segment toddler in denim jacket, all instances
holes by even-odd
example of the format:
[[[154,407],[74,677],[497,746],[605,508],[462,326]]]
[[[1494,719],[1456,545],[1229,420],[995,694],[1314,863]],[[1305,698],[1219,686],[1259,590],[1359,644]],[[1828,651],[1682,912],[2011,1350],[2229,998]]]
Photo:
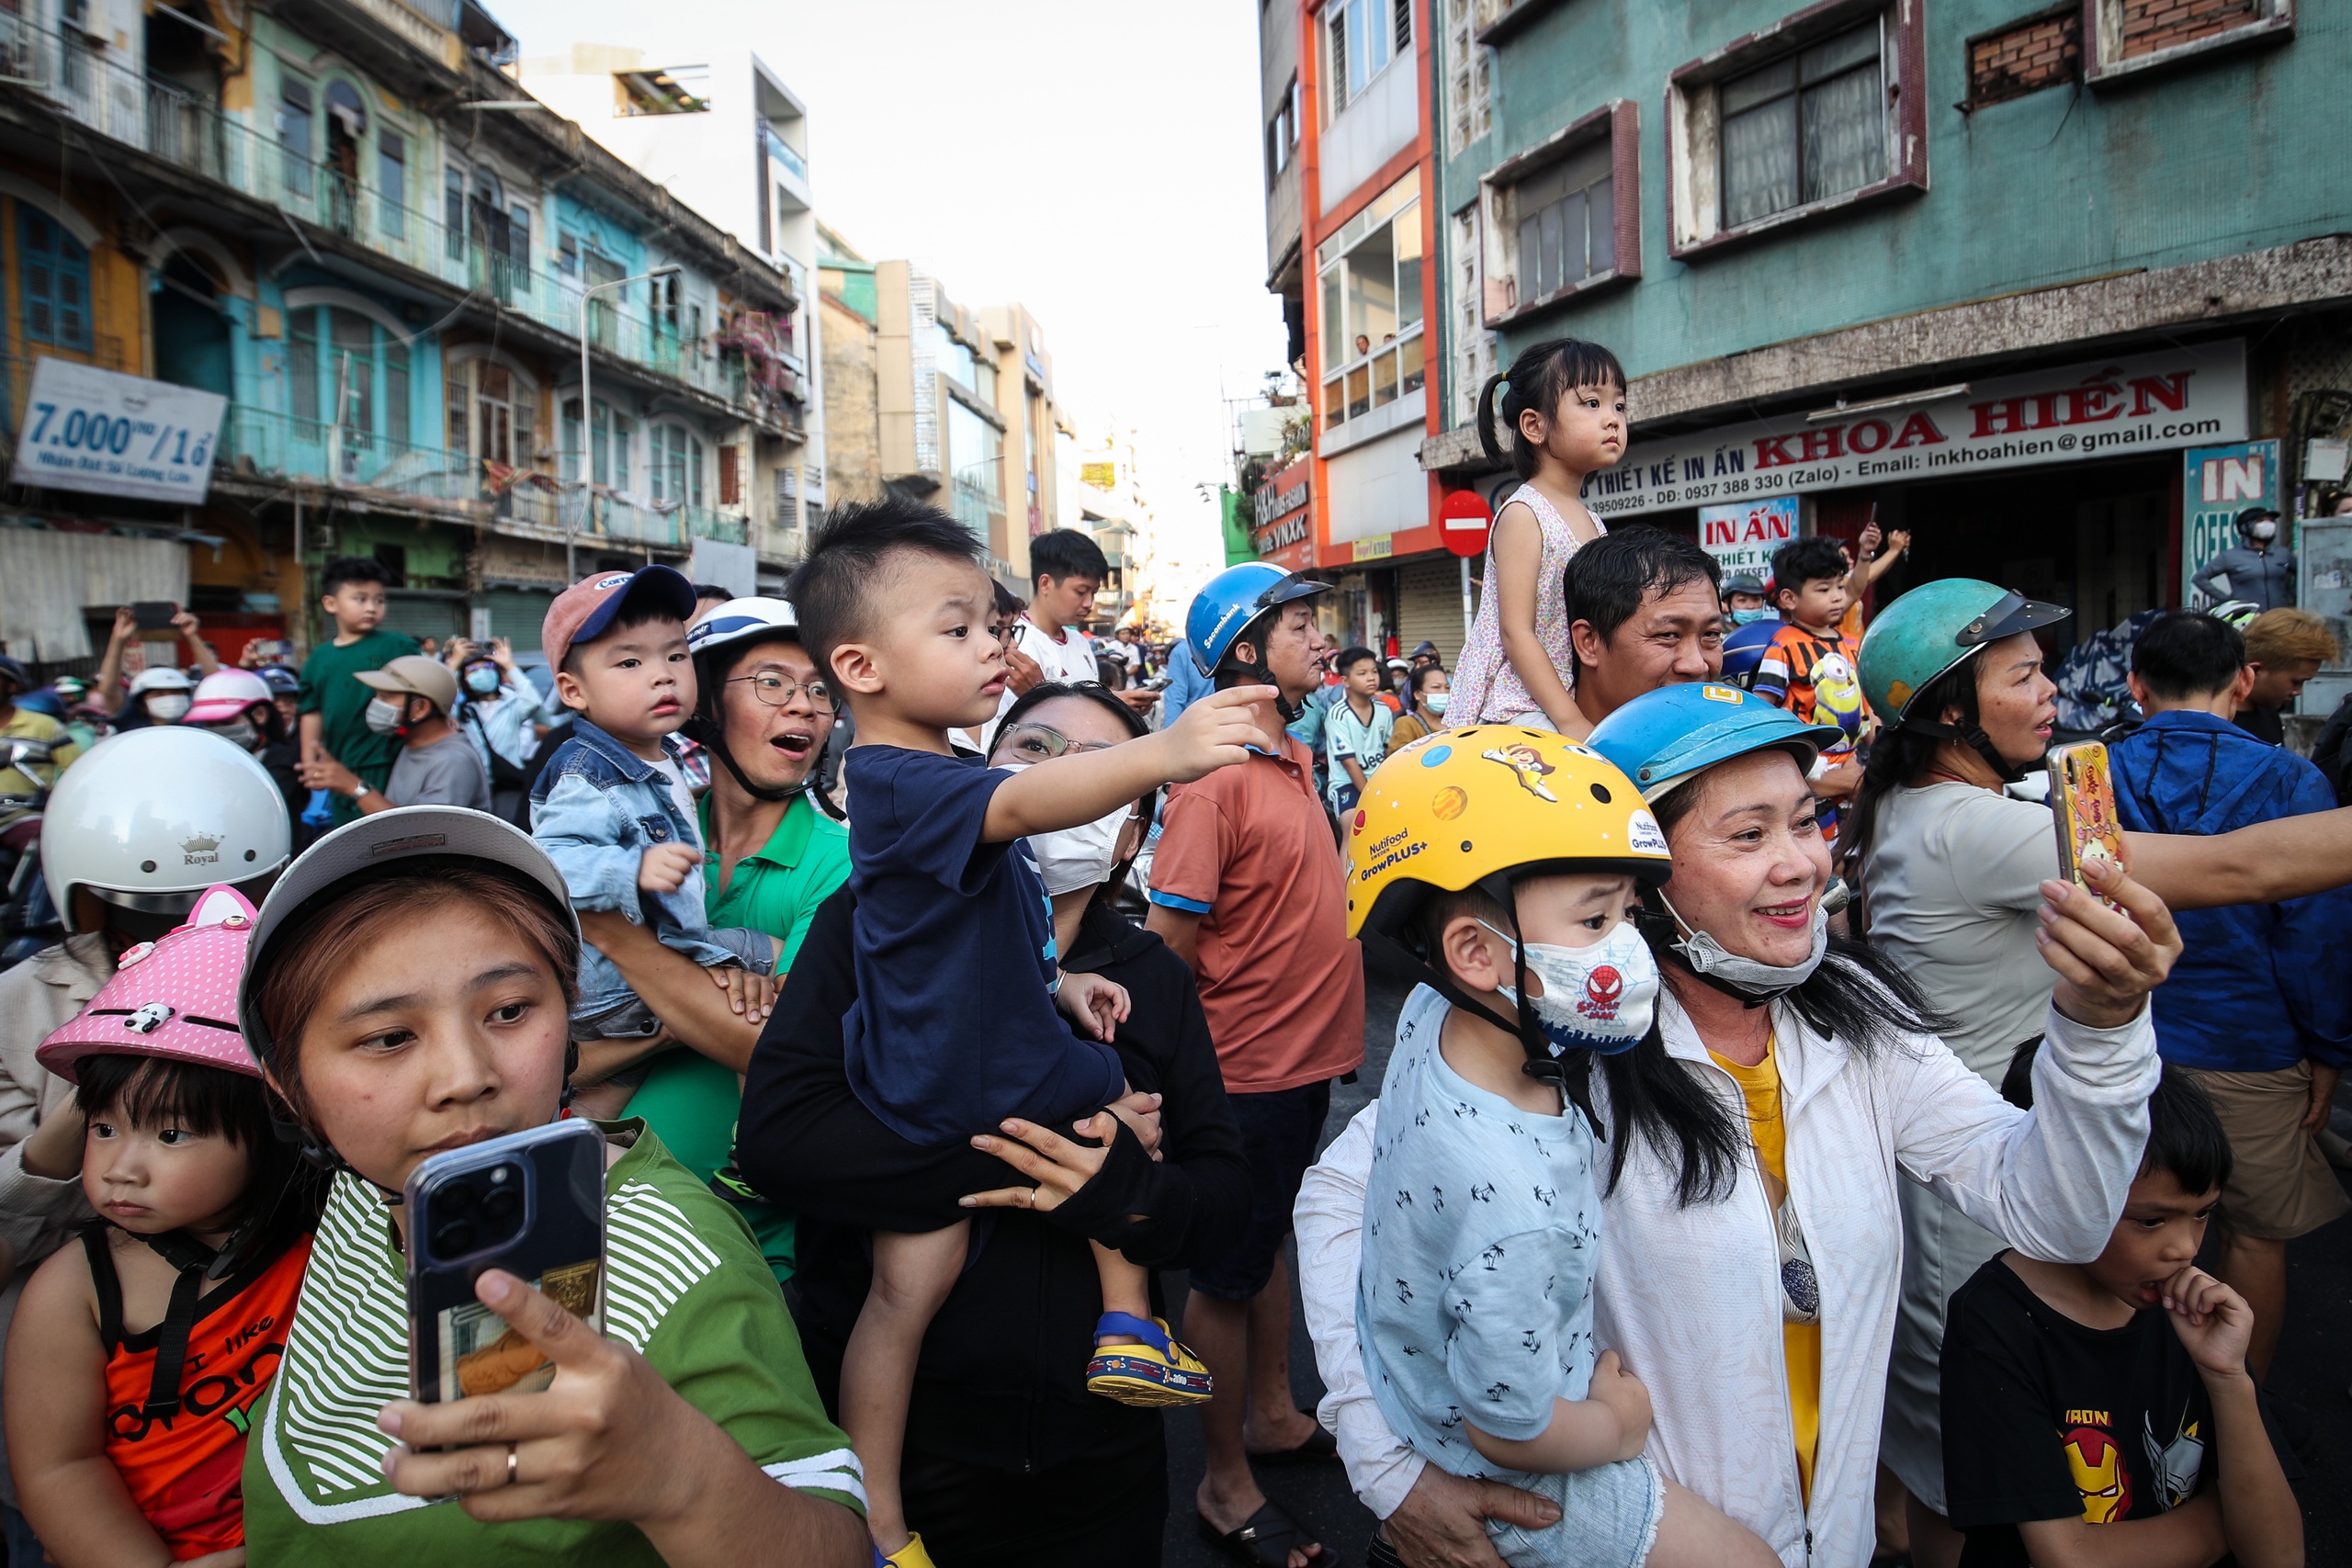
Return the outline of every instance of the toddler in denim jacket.
[[[555,669],[558,695],[574,714],[573,736],[531,792],[533,834],[564,874],[575,910],[618,911],[705,968],[735,965],[761,977],[773,974],[776,953],[774,938],[759,931],[710,929],[705,913],[704,855],[673,735],[695,707],[697,688],[684,634],[695,603],[690,580],[664,565],[600,574],[574,585],[553,601],[543,626],[543,648]],[[614,964],[590,942],[584,942],[571,1034],[579,1043],[652,1040],[662,1024]],[[650,1056],[604,1078],[618,1092],[614,1103],[591,1108],[616,1114],[646,1071]]]

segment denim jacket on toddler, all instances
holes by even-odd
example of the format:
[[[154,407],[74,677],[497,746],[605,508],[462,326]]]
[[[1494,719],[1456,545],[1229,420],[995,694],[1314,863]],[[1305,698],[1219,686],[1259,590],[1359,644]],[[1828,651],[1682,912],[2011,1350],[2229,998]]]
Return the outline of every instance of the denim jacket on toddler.
[[[649,926],[662,943],[706,967],[741,963],[741,954],[714,941],[705,910],[704,873],[697,863],[676,890],[666,894],[644,891],[638,886],[640,860],[649,848],[672,841],[701,848],[696,825],[678,813],[663,772],[582,717],[574,718],[573,738],[541,774],[531,794],[533,835],[564,876],[576,911],[620,911],[630,922]],[[575,1019],[590,1018],[633,999],[633,990],[616,966],[593,945],[583,941]],[[679,743],[665,736],[664,750],[675,760]]]

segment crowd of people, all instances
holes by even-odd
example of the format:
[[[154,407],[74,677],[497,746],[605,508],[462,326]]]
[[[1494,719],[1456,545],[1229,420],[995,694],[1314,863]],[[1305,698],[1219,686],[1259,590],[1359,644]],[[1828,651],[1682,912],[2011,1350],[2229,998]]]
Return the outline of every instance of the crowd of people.
[[[1173,645],[1087,629],[1108,565],[1082,535],[1040,536],[1024,603],[944,513],[903,499],[835,508],[782,596],[733,597],[659,565],[594,573],[554,598],[528,668],[503,640],[428,649],[386,627],[383,570],[356,557],[323,567],[324,639],[301,665],[220,668],[192,616],[173,625],[191,663],[124,674],[128,611],[94,682],[41,691],[0,661],[0,735],[41,815],[33,844],[62,937],[0,975],[0,1314],[9,1560],[64,1564],[529,1562],[1029,1565],[1159,1562],[1170,1504],[1166,1410],[1195,1408],[1207,1459],[1192,1503],[1208,1548],[1254,1568],[1332,1568],[1339,1554],[1268,1488],[1283,1466],[1338,1463],[1379,1523],[1373,1561],[1427,1568],[1601,1564],[2301,1562],[2296,1408],[2265,1391],[2289,1303],[2285,1247],[2348,1206],[2323,1134],[2352,1035],[2352,836],[2327,776],[2265,735],[2257,716],[2322,658],[2305,625],[2175,611],[2141,628],[2128,655],[2135,726],[2109,737],[2123,855],[2062,874],[2050,809],[2030,790],[2056,712],[2043,640],[2067,612],[1976,580],[1943,579],[1861,609],[1905,538],[1796,539],[1748,579],[1670,532],[1602,525],[1577,495],[1625,446],[1624,375],[1604,348],[1566,340],[1532,350],[1485,389],[1481,436],[1522,481],[1497,515],[1481,607],[1453,670],[1434,644],[1334,647],[1320,581],[1261,562],[1227,568],[1200,591]],[[468,1359],[462,1399],[413,1386],[411,1298],[410,1179],[431,1158],[574,1117],[605,1142],[603,1260],[588,1286],[480,1264],[475,1294],[504,1334]],[[1366,1068],[1366,971],[1412,982],[1374,1101],[1326,1144],[1333,1082]],[[1295,1293],[1327,1394],[1302,1411],[1287,1364]]]

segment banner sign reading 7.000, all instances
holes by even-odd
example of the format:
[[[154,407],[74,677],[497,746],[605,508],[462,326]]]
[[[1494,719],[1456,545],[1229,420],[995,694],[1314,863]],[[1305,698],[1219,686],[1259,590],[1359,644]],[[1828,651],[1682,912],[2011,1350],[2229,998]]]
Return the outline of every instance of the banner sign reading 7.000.
[[[11,479],[15,483],[193,504],[204,502],[227,400],[219,394],[45,356],[37,361]]]

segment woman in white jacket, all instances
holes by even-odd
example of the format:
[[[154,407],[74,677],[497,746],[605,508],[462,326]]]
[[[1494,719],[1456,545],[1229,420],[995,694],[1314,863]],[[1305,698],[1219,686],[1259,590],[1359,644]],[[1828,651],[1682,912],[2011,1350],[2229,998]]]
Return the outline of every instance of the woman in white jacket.
[[[1602,721],[1590,742],[1640,784],[1664,826],[1676,863],[1652,937],[1666,981],[1656,1034],[1633,1052],[1604,1059],[1595,1097],[1610,1132],[1611,1170],[1596,1285],[1597,1337],[1647,1383],[1656,1412],[1649,1453],[1664,1471],[1756,1532],[1790,1564],[1862,1565],[1872,1554],[1875,1459],[1903,1248],[1896,1183],[1905,1171],[2030,1256],[2082,1262],[2103,1249],[2140,1161],[2157,1065],[2144,1000],[2179,950],[2163,903],[2120,874],[2098,885],[2130,917],[2053,883],[2040,947],[2057,979],[2030,1113],[2011,1107],[1943,1047],[1910,986],[1863,951],[1829,945],[1821,902],[1831,871],[1804,773],[1820,738],[1784,712],[1729,687],[1683,685],[1649,693]],[[1322,1405],[1359,1494],[1382,1519],[1386,1547],[1413,1568],[1495,1564],[1480,1515],[1543,1523],[1531,1497],[1438,1474],[1388,1433],[1363,1380],[1352,1309],[1375,1105],[1362,1112],[1306,1179],[1296,1213],[1303,1293],[1329,1395]]]

